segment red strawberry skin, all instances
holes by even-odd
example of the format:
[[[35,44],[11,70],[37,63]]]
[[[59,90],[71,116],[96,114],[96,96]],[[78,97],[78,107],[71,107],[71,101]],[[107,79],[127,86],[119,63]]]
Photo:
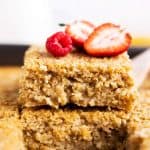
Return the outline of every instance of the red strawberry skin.
[[[80,20],[82,21],[75,21],[71,24],[67,25],[66,28],[65,32],[69,35],[71,36],[73,43],[73,45],[80,47],[83,47],[83,45],[85,41],[88,37],[90,33],[94,30],[95,26],[90,22],[85,20]]]
[[[48,39],[47,37],[46,46],[47,51],[53,55],[53,56],[57,57],[61,57],[67,55],[70,51],[71,53],[72,48],[73,48],[72,44],[72,40],[70,36],[63,32],[57,32],[51,36]]]
[[[115,56],[128,50],[129,47],[131,43],[131,38],[130,34],[125,32],[121,29],[120,30],[120,26],[112,24],[113,23],[106,23],[101,25],[96,28],[95,29],[89,36],[87,40],[86,40],[84,44],[84,48],[89,55],[98,57],[111,56]]]

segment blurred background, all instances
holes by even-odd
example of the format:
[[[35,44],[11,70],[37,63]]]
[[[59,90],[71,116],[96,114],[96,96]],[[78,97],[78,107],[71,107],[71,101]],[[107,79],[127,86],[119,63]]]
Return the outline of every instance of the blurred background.
[[[107,22],[112,22],[116,24],[119,24],[127,29],[131,34],[133,38],[131,49],[130,51],[131,55],[145,49],[145,48],[150,47],[150,0],[94,0],[12,0],[0,0],[0,48],[1,54],[0,64],[10,63],[12,59],[7,56],[11,54],[11,56],[16,58],[11,62],[16,63],[20,63],[22,59],[24,50],[26,49],[28,45],[33,44],[43,45],[46,39],[49,35],[57,30],[61,30],[58,24],[61,23],[68,23],[74,20],[85,19],[93,22],[96,24]],[[132,49],[136,49],[133,53]]]

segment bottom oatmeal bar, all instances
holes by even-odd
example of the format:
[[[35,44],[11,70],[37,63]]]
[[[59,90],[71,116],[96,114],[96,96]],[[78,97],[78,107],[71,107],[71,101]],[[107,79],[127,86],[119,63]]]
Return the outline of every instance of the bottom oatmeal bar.
[[[54,150],[113,150],[111,149],[119,150],[123,149],[130,150],[149,150],[150,138],[150,102],[146,101],[141,101],[139,105],[135,109],[132,113],[125,113],[121,111],[105,111],[99,110],[95,108],[90,110],[91,109],[74,109],[54,110],[39,108],[41,109],[34,109],[28,108],[23,110],[22,114],[21,119],[23,126],[24,137],[27,148],[31,149]]]
[[[101,111],[95,108],[93,109],[65,109],[61,110],[39,109],[33,109],[29,108],[23,110],[21,119],[23,124],[24,140],[25,138],[26,145],[29,149],[52,150],[96,150],[100,150],[123,149],[123,144],[125,141],[127,135],[126,132],[126,121],[130,116],[122,111]]]

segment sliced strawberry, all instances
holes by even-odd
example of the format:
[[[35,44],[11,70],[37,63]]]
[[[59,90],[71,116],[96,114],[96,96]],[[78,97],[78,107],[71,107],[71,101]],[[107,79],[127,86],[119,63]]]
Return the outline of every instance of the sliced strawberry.
[[[90,33],[91,34],[95,27],[92,23],[91,23],[87,21],[83,20],[81,21],[76,21],[71,24],[66,26],[66,28],[65,32],[69,35],[71,36],[73,43],[75,46],[81,46],[82,48],[83,44],[88,37]]]
[[[88,54],[92,55],[93,56],[114,56],[124,52],[125,50],[126,52],[129,47],[131,42],[131,38],[130,34],[126,32],[117,25],[115,25],[111,23],[106,23],[99,26],[90,34],[88,38],[85,42],[84,44],[84,48]]]

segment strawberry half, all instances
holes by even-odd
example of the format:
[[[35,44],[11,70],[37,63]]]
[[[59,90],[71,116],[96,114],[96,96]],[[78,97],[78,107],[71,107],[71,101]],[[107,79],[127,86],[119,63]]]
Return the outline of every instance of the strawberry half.
[[[90,34],[88,38],[85,42],[84,44],[84,48],[88,54],[99,57],[102,56],[114,56],[119,54],[122,53],[128,49],[131,43],[131,38],[130,34],[126,32],[117,25],[115,25],[111,23],[106,23],[99,26]]]
[[[82,47],[86,39],[88,38],[89,34],[91,34],[95,27],[92,23],[91,23],[87,21],[84,20],[80,21],[76,21],[71,24],[66,26],[66,28],[65,32],[69,35],[71,36],[72,40],[74,45],[77,46]]]

